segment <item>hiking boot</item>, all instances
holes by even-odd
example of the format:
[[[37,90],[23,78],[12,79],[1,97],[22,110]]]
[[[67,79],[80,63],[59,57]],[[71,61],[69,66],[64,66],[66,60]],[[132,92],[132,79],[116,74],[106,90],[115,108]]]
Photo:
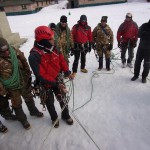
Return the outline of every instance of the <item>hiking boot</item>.
[[[32,116],[43,117],[44,116],[43,113],[38,111],[39,112],[30,112],[31,117]]]
[[[146,78],[142,78],[142,83],[146,83],[147,82]]]
[[[133,76],[131,79],[131,81],[136,81],[134,80],[138,79],[138,76]]]
[[[1,123],[0,126],[0,132],[5,133],[8,131],[7,127],[5,126]]]
[[[52,121],[53,126],[56,128],[60,127],[59,126],[59,120],[57,119],[54,121]]]
[[[62,118],[62,120],[63,120],[69,125],[73,125],[73,119],[70,117],[71,118],[67,119]]]
[[[76,74],[74,71],[72,74],[72,75],[75,79]]]
[[[26,100],[25,102],[27,106],[31,116],[43,117],[44,116],[42,112],[39,111],[35,105],[35,104],[34,100],[31,100],[27,102]]]
[[[17,119],[16,115],[13,114],[9,107],[7,108],[3,108],[1,112],[1,115],[4,119],[9,120],[17,120]]]
[[[133,68],[133,64],[131,63],[127,63],[127,65],[129,68]]]
[[[3,115],[3,119],[4,118],[7,120],[17,120],[17,119],[16,115],[12,114],[8,114],[10,115]]]
[[[23,107],[18,107],[20,108],[14,108],[14,109],[18,122],[19,120],[25,129],[30,129],[31,127],[28,121],[27,122],[27,118],[22,108]]]
[[[98,71],[101,71],[102,69],[102,67],[100,67],[99,66]]]
[[[89,71],[86,69],[81,69],[81,72],[86,73]]]
[[[29,130],[31,127],[28,121],[26,120],[24,121],[20,121],[23,126],[26,130]]]
[[[107,72],[108,71],[112,70],[110,68],[106,68]]]
[[[125,68],[126,67],[126,63],[122,63],[122,68]]]

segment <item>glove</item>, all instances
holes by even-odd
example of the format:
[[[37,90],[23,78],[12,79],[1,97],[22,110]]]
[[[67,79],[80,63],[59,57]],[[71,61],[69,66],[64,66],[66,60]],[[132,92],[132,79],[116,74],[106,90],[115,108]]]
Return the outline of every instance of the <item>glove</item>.
[[[74,48],[71,48],[70,55],[71,56],[75,55],[74,54],[74,50],[75,52]]]
[[[88,49],[89,54],[91,51],[91,49],[92,45],[90,41]]]
[[[118,42],[118,47],[121,48],[121,44],[122,43]]]
[[[93,50],[96,50],[96,43],[93,43],[92,46]]]
[[[133,41],[132,46],[134,49],[137,45],[137,42],[135,41]]]
[[[58,87],[60,90],[62,94],[64,94],[68,93],[68,92],[65,85],[61,83],[58,85]]]
[[[109,44],[108,49],[111,50],[113,49],[113,45],[111,44]]]
[[[73,78],[75,77],[71,74],[67,77],[71,80],[75,79]]]

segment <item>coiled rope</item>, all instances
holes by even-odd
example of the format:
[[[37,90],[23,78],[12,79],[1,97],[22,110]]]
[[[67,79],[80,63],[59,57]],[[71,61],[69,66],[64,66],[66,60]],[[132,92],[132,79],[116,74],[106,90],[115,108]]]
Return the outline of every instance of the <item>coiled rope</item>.
[[[6,79],[0,78],[0,80],[6,89],[20,89],[22,86],[21,82],[20,78],[21,80],[19,65],[16,53],[12,47],[10,46],[9,45],[10,59],[11,57],[12,70],[12,74],[9,79]]]

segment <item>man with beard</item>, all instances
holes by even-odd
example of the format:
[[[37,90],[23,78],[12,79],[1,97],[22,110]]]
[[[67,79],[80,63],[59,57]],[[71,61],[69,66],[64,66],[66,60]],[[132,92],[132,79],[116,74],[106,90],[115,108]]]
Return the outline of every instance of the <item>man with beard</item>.
[[[62,17],[61,15],[60,21],[57,25],[56,28],[56,32],[58,36],[58,47],[62,53],[64,57],[68,64],[69,62],[69,54],[70,52],[74,47],[72,36],[72,35],[68,26],[67,22],[67,18],[64,14]]]

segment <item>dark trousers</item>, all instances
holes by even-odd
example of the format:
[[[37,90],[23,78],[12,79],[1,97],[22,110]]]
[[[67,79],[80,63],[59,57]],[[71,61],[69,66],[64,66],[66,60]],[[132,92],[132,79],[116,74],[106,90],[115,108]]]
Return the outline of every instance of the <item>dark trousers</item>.
[[[86,58],[86,52],[84,51],[79,50],[75,50],[74,56],[74,60],[72,70],[75,74],[77,72],[78,66],[80,56],[81,54],[81,69],[84,69],[85,68]]]
[[[136,60],[134,66],[134,75],[138,77],[140,72],[141,63],[144,58],[143,70],[142,74],[142,78],[146,78],[148,76],[150,67],[150,50],[148,49],[143,49],[140,47],[139,46],[137,52],[136,56]]]
[[[54,100],[54,93],[55,95],[55,96],[59,102],[61,109],[65,106],[65,108],[63,110],[62,115],[61,113],[62,118],[67,119],[71,118],[70,117],[68,108],[68,104],[67,106],[64,101],[63,101],[61,96],[59,95],[61,94],[59,89],[56,87],[57,88],[53,88],[49,89],[48,93],[48,97],[46,101],[46,106],[51,117],[51,120],[54,121],[56,120],[58,116],[56,110],[55,111]]]
[[[128,49],[128,58],[127,63],[131,63],[134,57],[134,49],[131,44],[125,43],[124,43],[121,48],[121,57],[122,63],[126,63],[126,52]]]
[[[0,95],[0,113],[1,115],[1,111],[4,109],[8,108],[9,106],[8,97],[4,97]]]

